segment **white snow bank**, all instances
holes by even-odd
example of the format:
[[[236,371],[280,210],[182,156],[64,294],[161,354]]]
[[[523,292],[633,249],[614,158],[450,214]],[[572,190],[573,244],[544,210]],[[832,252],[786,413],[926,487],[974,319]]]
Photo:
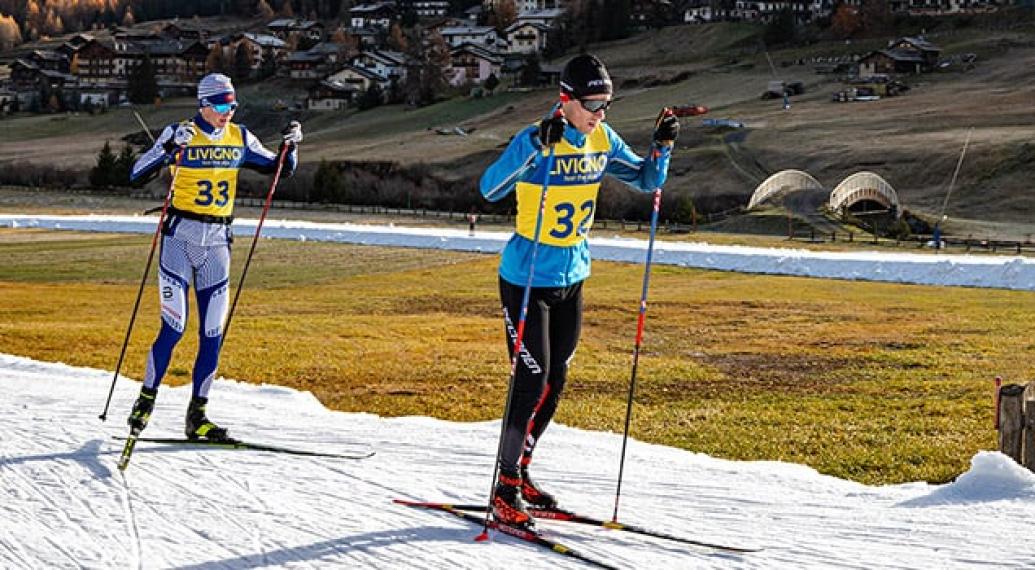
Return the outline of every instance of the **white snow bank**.
[[[795,276],[937,285],[1035,290],[1035,260],[1022,257],[943,254],[915,254],[883,251],[821,252],[793,249],[726,246],[658,240],[655,247],[654,263],[704,269]],[[326,241],[370,245],[412,247],[493,253],[500,251],[510,236],[510,232],[478,232],[473,238],[464,230],[376,225],[322,223],[268,219],[263,226],[263,236],[281,239]],[[156,217],[91,215],[75,216],[0,215],[0,227],[27,227],[84,231],[154,233]],[[591,238],[595,259],[640,263],[644,260],[647,241],[635,239]],[[234,223],[235,236],[253,236],[258,220],[240,219]]]

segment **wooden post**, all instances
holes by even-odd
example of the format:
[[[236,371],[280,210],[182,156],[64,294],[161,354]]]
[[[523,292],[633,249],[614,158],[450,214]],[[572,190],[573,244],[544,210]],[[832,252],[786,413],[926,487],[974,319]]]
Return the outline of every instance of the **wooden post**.
[[[1023,403],[1022,398],[1025,390],[1024,386],[1017,384],[1008,384],[1001,388],[999,398],[999,415],[1000,419],[999,442],[999,450],[1019,463],[1022,463],[1023,425]]]
[[[995,384],[994,393],[994,415],[995,419],[994,424],[994,429],[998,432],[1000,428],[1000,408],[999,401],[1000,391],[1002,384],[1002,376],[996,376],[994,380]]]
[[[1022,451],[1022,464],[1031,471],[1035,471],[1035,381],[1028,383],[1022,395],[1023,402],[1022,407],[1024,418],[1024,443]]]

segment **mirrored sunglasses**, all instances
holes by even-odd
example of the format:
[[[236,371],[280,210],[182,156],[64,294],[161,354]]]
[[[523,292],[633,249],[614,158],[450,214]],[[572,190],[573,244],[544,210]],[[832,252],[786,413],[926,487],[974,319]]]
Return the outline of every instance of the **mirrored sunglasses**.
[[[214,111],[220,114],[226,114],[233,111],[237,108],[237,103],[223,103],[221,104],[214,104],[211,106]]]
[[[608,109],[612,102],[611,100],[587,99],[579,99],[581,106],[587,111],[591,113],[596,113],[596,112]]]

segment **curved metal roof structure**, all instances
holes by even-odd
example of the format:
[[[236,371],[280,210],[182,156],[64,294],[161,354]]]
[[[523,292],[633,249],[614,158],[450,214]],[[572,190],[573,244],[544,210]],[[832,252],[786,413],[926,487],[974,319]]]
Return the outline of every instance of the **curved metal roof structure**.
[[[762,204],[774,196],[792,191],[807,190],[821,190],[825,189],[814,177],[806,172],[798,170],[783,170],[770,176],[757,187],[750,198],[747,208],[751,209]]]
[[[831,192],[828,203],[829,208],[835,212],[861,201],[866,200],[877,202],[890,209],[899,209],[899,198],[894,188],[880,176],[872,172],[864,171],[850,175],[846,178]]]

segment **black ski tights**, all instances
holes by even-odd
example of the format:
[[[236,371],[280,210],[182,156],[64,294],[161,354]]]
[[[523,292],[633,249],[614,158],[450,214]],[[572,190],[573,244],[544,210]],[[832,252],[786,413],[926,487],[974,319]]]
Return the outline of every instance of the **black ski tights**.
[[[522,343],[522,349],[517,366],[509,415],[506,422],[500,456],[500,468],[503,473],[516,477],[523,454],[529,459],[539,438],[553,417],[565,383],[568,365],[575,351],[580,335],[582,311],[582,282],[561,288],[532,288]],[[512,358],[524,288],[499,279],[501,303],[503,307],[508,350]]]

